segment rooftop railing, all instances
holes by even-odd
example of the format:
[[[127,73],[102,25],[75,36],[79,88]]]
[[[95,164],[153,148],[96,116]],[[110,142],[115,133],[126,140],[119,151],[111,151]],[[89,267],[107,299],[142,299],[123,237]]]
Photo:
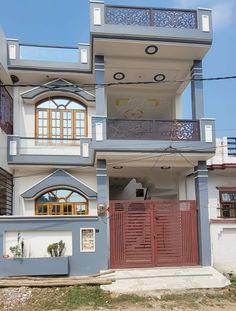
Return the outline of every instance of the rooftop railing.
[[[45,66],[56,66],[57,69],[60,62],[61,66],[68,67],[80,66],[84,68],[89,66],[89,45],[85,43],[78,44],[78,46],[58,46],[35,44],[25,44],[19,43],[19,41],[15,39],[8,39],[8,55],[9,61],[11,65],[19,65],[26,64],[31,65],[34,61],[39,62]]]
[[[110,6],[106,6],[105,11],[105,24],[126,25],[143,26],[164,27],[177,28],[194,29],[198,28],[197,15],[197,10],[164,9],[145,8],[135,7]]]
[[[25,60],[51,61],[64,62],[73,62],[77,63],[79,59],[79,53],[78,48],[73,47],[53,46],[34,45],[24,44],[19,44],[20,59]]]

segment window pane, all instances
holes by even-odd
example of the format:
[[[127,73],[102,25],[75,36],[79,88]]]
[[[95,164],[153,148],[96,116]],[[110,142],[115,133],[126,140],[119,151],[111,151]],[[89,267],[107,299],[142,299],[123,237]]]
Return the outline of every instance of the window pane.
[[[51,101],[47,101],[45,102],[44,102],[37,106],[39,108],[50,109],[54,109],[58,107]]]
[[[85,202],[87,201],[84,197],[79,194],[75,192],[72,192],[67,201],[70,202]]]
[[[53,205],[52,208],[52,215],[60,215],[60,205]]]
[[[47,211],[48,211],[47,205],[40,205],[37,207],[38,213],[38,215],[47,215]]]
[[[54,102],[59,106],[66,106],[68,104],[69,100],[70,99],[54,99]]]
[[[85,107],[82,105],[78,103],[72,101],[67,105],[67,109],[74,109],[81,110],[85,110]]]

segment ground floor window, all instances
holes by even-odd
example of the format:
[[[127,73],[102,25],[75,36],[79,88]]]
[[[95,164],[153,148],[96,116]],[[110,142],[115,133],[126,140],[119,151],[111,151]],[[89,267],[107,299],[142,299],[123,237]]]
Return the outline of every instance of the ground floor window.
[[[236,218],[236,188],[219,188],[220,198],[220,217],[225,218]]]
[[[45,193],[36,199],[35,206],[35,214],[38,215],[88,215],[88,204],[87,199],[78,193],[74,191],[66,189],[57,189],[55,190],[49,191]]]
[[[0,168],[0,215],[12,215],[12,207],[13,189],[13,178],[11,174]]]

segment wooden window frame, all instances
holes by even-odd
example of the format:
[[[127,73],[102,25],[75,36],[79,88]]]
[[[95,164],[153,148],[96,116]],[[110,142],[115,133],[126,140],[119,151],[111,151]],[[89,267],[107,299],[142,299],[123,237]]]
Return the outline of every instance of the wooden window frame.
[[[219,193],[220,211],[220,218],[228,219],[229,218],[236,218],[236,187],[230,187],[226,188],[220,187],[219,189],[218,187]],[[229,194],[227,195],[234,194],[235,194],[235,200],[222,200],[222,195],[224,194]],[[229,216],[225,216],[224,211],[227,210],[228,210]]]
[[[36,203],[35,204],[35,215],[40,216],[65,216],[69,215],[74,216],[86,216],[89,214],[88,203],[89,202],[46,202],[42,203],[38,202]],[[64,214],[63,207],[63,205],[72,205],[72,214]],[[83,214],[77,214],[76,210],[76,206],[78,205],[82,205],[85,206],[85,213]],[[47,214],[39,214],[38,211],[39,206],[43,206],[41,205],[47,206]],[[60,214],[54,214],[52,213],[52,209],[53,205],[60,205]]]
[[[78,138],[76,138],[76,113],[84,113],[84,136],[80,136],[83,137],[87,137],[88,133],[88,119],[87,106],[80,102],[72,98],[66,97],[54,97],[56,96],[40,101],[35,107],[35,130],[36,138],[39,139],[46,140],[48,144],[49,143],[53,140],[52,135],[52,112],[60,112],[60,138],[58,138],[58,143],[63,143],[63,140],[67,140],[70,141],[71,139],[71,144],[73,144],[73,140],[78,140]],[[84,107],[86,109],[67,109],[51,108],[53,109],[45,108],[38,108],[38,106],[50,99],[55,100],[60,99],[64,99],[69,101],[73,101]],[[64,131],[63,122],[63,112],[71,112],[72,116],[71,120],[72,124],[72,128],[71,126],[72,131],[71,136],[72,134],[72,138],[63,138]],[[39,118],[38,115],[39,111],[47,111],[47,137],[40,137],[39,134],[39,129],[38,122]]]

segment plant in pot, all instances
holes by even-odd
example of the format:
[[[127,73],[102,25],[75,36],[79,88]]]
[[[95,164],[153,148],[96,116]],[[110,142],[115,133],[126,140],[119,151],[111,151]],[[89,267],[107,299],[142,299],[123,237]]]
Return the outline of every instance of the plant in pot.
[[[65,248],[65,241],[64,243],[61,239],[58,243],[53,243],[49,245],[48,244],[47,251],[50,255],[52,257],[57,257],[62,256],[63,252]]]
[[[24,256],[24,240],[19,232],[17,235],[17,244],[11,247],[10,246],[10,250],[14,258],[23,258]]]

